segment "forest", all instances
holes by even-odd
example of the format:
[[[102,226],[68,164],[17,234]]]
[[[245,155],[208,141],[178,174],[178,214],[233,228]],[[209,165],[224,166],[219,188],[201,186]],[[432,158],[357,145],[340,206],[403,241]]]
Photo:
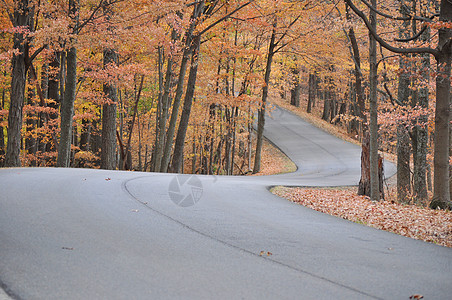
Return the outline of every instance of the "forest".
[[[359,192],[379,201],[383,187],[380,152],[393,154],[397,167],[397,199],[403,203],[412,203],[433,208],[451,208],[452,179],[451,116],[452,1],[446,0],[332,0],[81,0],[0,0],[0,167],[66,167],[225,175],[245,175],[260,172],[265,120],[276,100],[296,107],[345,131],[347,135],[362,144],[362,172]]]

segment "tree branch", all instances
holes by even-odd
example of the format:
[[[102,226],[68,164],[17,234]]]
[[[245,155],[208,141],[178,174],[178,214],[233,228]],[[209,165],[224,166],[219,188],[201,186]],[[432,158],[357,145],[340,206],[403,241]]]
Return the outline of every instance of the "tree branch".
[[[230,13],[221,18],[210,25],[200,32],[198,35],[202,35],[203,34],[221,22],[227,19],[233,14],[238,11],[252,3],[255,0],[251,0],[241,5],[235,9]]]
[[[27,62],[28,65],[32,65],[31,64],[36,57],[47,47],[47,44],[46,44],[42,46],[33,53],[29,58]]]
[[[426,47],[416,48],[401,48],[395,47],[391,45],[382,39],[372,28],[370,22],[364,13],[360,10],[353,4],[352,0],[345,0],[352,10],[362,19],[366,26],[369,31],[372,35],[378,42],[382,46],[392,52],[405,54],[412,53],[427,53],[432,54],[436,58],[439,54],[438,50]]]
[[[428,18],[417,16],[399,17],[395,17],[382,12],[378,10],[374,7],[367,1],[365,0],[360,0],[373,11],[379,15],[380,15],[386,18],[393,19],[391,20],[407,21],[411,20],[422,21],[426,22],[431,23],[433,18],[439,16],[439,14],[435,14]]]

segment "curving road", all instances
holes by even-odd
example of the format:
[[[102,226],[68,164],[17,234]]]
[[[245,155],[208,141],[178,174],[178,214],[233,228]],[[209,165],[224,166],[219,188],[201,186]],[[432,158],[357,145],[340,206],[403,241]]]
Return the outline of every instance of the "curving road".
[[[197,176],[79,169],[0,169],[0,285],[11,298],[24,299],[406,299],[413,294],[422,294],[425,299],[449,299],[452,292],[452,249],[399,236],[326,215],[276,197],[267,191],[273,185],[323,186],[356,185],[359,179],[360,148],[329,135],[285,111],[277,109],[267,121],[265,135],[286,153],[298,166],[297,173],[260,177]],[[394,166],[386,165],[386,175],[394,174]]]

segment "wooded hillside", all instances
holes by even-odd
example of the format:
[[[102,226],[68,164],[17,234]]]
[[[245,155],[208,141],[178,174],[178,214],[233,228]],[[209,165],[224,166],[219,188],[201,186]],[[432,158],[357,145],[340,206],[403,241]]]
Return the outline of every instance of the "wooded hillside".
[[[444,208],[450,206],[452,158],[450,121],[450,88],[452,45],[452,3],[445,0],[388,1],[344,0],[329,1],[237,0],[188,1],[118,0],[0,0],[0,167],[39,166],[75,167],[223,175],[259,173],[266,113],[271,109],[268,99],[277,97],[347,131],[348,135],[359,141],[365,141],[363,160],[362,192],[377,200],[382,197],[378,150],[397,155],[399,201]]]

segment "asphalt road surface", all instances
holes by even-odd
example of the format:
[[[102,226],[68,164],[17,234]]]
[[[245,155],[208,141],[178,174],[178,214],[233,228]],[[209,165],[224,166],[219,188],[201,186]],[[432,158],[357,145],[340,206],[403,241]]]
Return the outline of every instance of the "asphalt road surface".
[[[267,121],[265,135],[286,153],[298,166],[297,172],[283,175],[256,177],[199,176],[78,169],[0,169],[0,286],[11,298],[24,299],[407,299],[414,294],[421,294],[426,299],[452,299],[452,249],[395,235],[320,213],[277,197],[268,192],[268,187],[276,185],[321,186],[356,185],[360,175],[360,148],[331,136],[285,111],[277,110]],[[394,174],[394,167],[388,163],[385,170],[387,175]]]

